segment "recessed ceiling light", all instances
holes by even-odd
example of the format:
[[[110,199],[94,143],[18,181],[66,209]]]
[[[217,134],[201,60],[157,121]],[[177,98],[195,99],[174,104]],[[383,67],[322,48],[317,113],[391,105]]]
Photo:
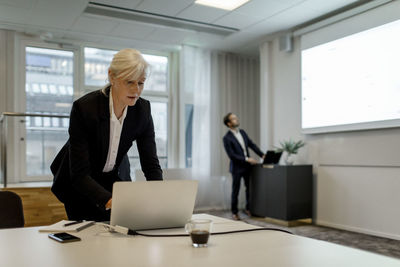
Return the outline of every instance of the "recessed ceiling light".
[[[251,0],[196,0],[195,3],[196,4],[204,5],[208,6],[222,9],[227,10],[233,10]]]

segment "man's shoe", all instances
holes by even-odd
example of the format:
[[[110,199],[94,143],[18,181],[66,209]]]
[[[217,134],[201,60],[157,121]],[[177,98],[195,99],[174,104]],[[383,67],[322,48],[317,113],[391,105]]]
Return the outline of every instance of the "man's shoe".
[[[250,210],[244,210],[245,214],[250,217],[252,216]]]
[[[240,218],[238,214],[232,214],[232,219],[237,221],[241,219]]]

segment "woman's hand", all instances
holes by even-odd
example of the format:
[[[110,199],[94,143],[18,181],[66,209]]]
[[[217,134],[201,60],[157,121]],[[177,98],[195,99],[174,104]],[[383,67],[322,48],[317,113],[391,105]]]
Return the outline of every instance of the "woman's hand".
[[[108,210],[111,209],[112,205],[112,198],[110,198],[110,200],[106,203],[105,207],[107,211]]]

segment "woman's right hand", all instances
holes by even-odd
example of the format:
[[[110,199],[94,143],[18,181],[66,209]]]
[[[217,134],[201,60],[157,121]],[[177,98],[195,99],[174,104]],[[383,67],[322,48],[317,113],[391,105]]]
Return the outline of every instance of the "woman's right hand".
[[[112,205],[112,198],[110,198],[110,200],[106,203],[105,207],[107,211],[108,210],[111,209]]]

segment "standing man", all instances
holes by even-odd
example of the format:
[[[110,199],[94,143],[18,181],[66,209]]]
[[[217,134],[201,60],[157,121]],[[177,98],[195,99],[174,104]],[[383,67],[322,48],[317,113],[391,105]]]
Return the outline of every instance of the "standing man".
[[[253,143],[244,130],[238,128],[239,126],[239,120],[237,116],[230,112],[223,118],[224,124],[230,129],[223,138],[224,146],[230,160],[230,171],[232,174],[232,187],[231,204],[232,218],[235,220],[240,220],[238,212],[238,196],[240,188],[241,179],[243,176],[246,189],[246,206],[245,213],[249,216],[251,216],[249,209],[249,182],[251,169],[251,165],[258,164],[255,159],[250,157],[248,148],[250,147],[256,154],[263,158],[265,156],[257,146],[257,145]]]

